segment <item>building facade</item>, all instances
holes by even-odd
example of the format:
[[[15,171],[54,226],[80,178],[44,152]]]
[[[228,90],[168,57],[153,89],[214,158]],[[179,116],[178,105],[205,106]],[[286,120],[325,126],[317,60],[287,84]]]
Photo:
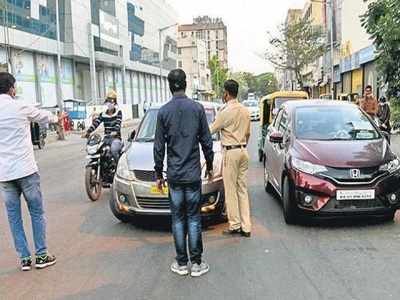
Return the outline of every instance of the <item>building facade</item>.
[[[109,0],[105,1],[89,0],[59,0],[61,69],[58,69],[57,52],[56,0],[8,0],[0,9],[0,63],[16,76],[18,83],[18,95],[26,101],[39,104],[45,107],[54,107],[57,103],[57,97],[64,99],[81,99],[93,104],[99,104],[111,88],[118,93],[119,103],[128,108],[138,104],[141,109],[144,103],[162,102],[168,99],[169,95],[166,77],[169,71],[177,66],[177,14],[165,0]]]
[[[228,68],[228,37],[227,28],[223,21],[219,18],[213,19],[207,16],[199,17],[194,19],[192,24],[181,25],[178,30],[179,34],[182,38],[189,37],[202,40],[206,43],[207,51],[208,62],[212,57],[217,56],[223,67]]]
[[[206,42],[193,36],[187,32],[181,35],[178,31],[178,67],[183,69],[186,73],[187,77],[187,94],[194,99],[201,99],[200,95],[209,92],[211,89],[211,77],[210,70],[208,66],[208,51]]]
[[[340,79],[340,84],[337,89],[346,94],[352,93],[362,96],[365,86],[371,85],[376,96],[382,95],[384,91],[378,84],[378,78],[375,61],[375,50],[372,41],[366,31],[362,26],[359,16],[363,15],[367,10],[369,4],[374,1],[350,1],[341,0],[338,7],[341,21],[340,33],[340,76],[336,79]]]

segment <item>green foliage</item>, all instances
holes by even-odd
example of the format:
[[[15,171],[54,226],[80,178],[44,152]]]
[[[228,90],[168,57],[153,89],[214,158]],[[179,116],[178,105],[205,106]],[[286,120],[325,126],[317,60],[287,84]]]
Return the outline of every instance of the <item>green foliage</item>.
[[[217,98],[222,98],[224,82],[227,80],[228,76],[228,69],[222,67],[220,62],[217,56],[214,56],[210,59],[209,64],[209,68],[211,72],[212,87],[215,93]]]
[[[280,36],[271,39],[270,42],[272,49],[267,51],[267,59],[278,69],[292,71],[295,75],[297,82],[301,89],[305,86],[301,71],[307,66],[315,62],[315,59],[323,55],[325,51],[325,35],[321,27],[313,27],[311,20],[300,18],[295,21],[287,25],[282,25],[280,29]]]
[[[236,80],[239,84],[239,93],[238,98],[242,100],[248,99],[247,98],[248,93],[254,93],[258,96],[263,96],[272,93],[278,89],[278,84],[276,79],[273,73],[266,73],[255,76],[254,74],[247,72],[236,72],[230,74],[230,78]]]
[[[272,93],[278,90],[278,82],[274,74],[272,73],[265,73],[259,75],[255,77],[256,79],[257,85],[255,90],[258,95],[260,96],[264,96]]]
[[[367,12],[361,17],[362,24],[372,38],[377,52],[377,62],[378,70],[382,83],[386,84],[387,88],[387,97],[391,100],[395,107],[400,106],[400,48],[400,0],[377,0],[369,5]]]

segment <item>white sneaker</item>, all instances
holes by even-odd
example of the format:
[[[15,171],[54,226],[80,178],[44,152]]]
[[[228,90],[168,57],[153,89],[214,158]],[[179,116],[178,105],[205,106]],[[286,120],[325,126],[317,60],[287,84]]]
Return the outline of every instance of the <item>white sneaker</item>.
[[[177,274],[181,276],[185,276],[189,274],[189,270],[187,265],[183,266],[181,266],[175,261],[171,266],[171,270],[172,272]]]
[[[191,276],[194,277],[199,277],[207,273],[208,273],[210,268],[208,264],[204,262],[203,261],[200,265],[196,263],[192,265],[191,270]]]

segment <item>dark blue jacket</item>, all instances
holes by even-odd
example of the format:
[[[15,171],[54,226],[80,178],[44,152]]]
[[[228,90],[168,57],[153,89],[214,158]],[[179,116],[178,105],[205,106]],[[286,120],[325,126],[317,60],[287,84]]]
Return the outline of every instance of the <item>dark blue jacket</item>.
[[[165,145],[167,145],[167,177],[169,183],[176,184],[187,184],[201,182],[200,144],[206,160],[208,169],[212,170],[214,154],[213,149],[213,142],[206,116],[205,111],[202,105],[183,95],[181,96],[174,96],[171,101],[164,105],[160,110],[158,114],[154,146],[154,150],[155,170],[158,178],[163,178],[163,172],[165,152]]]

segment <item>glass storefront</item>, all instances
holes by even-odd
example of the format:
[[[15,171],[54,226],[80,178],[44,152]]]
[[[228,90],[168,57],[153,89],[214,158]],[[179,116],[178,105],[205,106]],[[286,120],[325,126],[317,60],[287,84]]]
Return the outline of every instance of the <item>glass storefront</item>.
[[[42,2],[30,0],[7,0],[6,6],[0,5],[0,25],[16,29],[33,34],[53,39],[57,39],[56,30],[56,7],[55,0],[49,0]],[[64,40],[64,0],[59,0],[60,20],[60,26],[61,40]]]

